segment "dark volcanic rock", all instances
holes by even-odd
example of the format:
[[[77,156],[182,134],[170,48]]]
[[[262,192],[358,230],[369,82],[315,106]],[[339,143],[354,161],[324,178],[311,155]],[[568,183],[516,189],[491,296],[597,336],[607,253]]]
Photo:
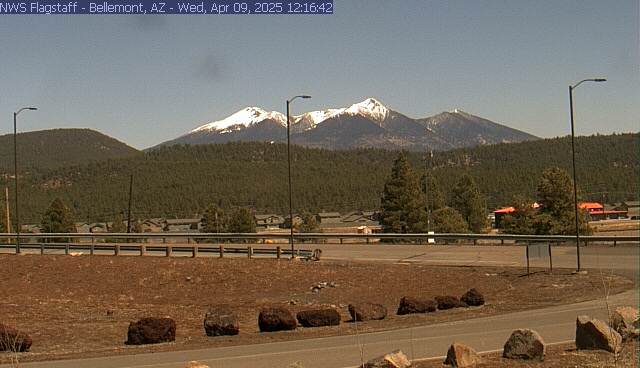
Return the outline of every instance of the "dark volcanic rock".
[[[334,309],[318,309],[312,310],[302,311],[298,312],[296,316],[298,321],[302,326],[307,327],[311,327],[332,326],[339,325],[341,318],[339,313]]]
[[[139,321],[130,323],[128,331],[128,340],[124,343],[131,345],[151,344],[158,343],[175,341],[176,327],[175,321],[169,317],[143,317]]]
[[[472,288],[463,295],[460,300],[469,306],[480,306],[484,304],[485,302],[483,295],[478,291],[474,288]]]
[[[297,328],[297,323],[293,315],[287,308],[280,307],[278,308],[263,308],[260,312],[258,320],[259,328],[261,332],[270,332],[286,330],[293,330]]]
[[[358,304],[350,304],[348,307],[349,312],[355,322],[356,321],[381,320],[385,318],[387,313],[386,308],[379,304],[369,303],[362,303]]]
[[[432,312],[436,311],[437,307],[437,303],[433,300],[427,300],[419,299],[411,297],[403,297],[400,302],[399,309],[398,307],[397,315],[403,315],[415,313],[423,313]]]
[[[234,312],[226,308],[215,308],[211,307],[205,315],[204,324],[204,328],[207,336],[239,335],[239,323],[237,317]]]
[[[438,309],[443,310],[462,307],[467,307],[467,305],[456,298],[456,297],[445,295],[441,296],[436,296],[435,298],[436,304],[437,302]]]

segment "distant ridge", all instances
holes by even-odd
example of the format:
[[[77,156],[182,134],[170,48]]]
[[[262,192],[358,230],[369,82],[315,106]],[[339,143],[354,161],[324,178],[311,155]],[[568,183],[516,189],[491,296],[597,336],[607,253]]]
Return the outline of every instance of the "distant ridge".
[[[18,145],[18,159],[20,167],[56,167],[129,156],[141,151],[102,133],[89,129],[74,129],[56,129],[22,133],[18,133],[17,137]],[[14,161],[14,153],[13,134],[0,136],[0,167],[5,169],[2,171],[13,172]]]
[[[372,97],[348,107],[308,112],[291,118],[291,139],[292,143],[310,147],[330,149],[381,148],[395,150],[402,149],[414,151],[435,150],[443,150],[501,143],[512,143],[540,139],[535,136],[464,112],[457,109],[451,112],[444,112],[429,118],[413,119],[391,109]],[[286,142],[286,115],[276,111],[268,112],[258,107],[247,107],[226,118],[203,125],[175,139],[167,141],[155,147],[182,144],[200,144],[223,143],[234,141]]]

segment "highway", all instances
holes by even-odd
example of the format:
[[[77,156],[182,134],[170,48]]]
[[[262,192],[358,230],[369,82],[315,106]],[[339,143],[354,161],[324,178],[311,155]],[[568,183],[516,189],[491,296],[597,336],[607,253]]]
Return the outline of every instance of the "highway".
[[[535,311],[519,312],[470,320],[416,327],[409,329],[299,341],[186,351],[34,363],[20,363],[21,368],[116,368],[184,368],[189,361],[196,360],[211,367],[240,368],[261,368],[286,367],[294,362],[301,362],[306,368],[355,367],[374,357],[400,348],[411,359],[420,359],[444,356],[450,344],[457,341],[467,344],[479,351],[489,351],[501,349],[513,330],[520,328],[530,328],[539,332],[547,344],[571,341],[575,338],[575,318],[584,314],[597,318],[606,319],[606,304],[603,299],[576,304],[551,307]],[[524,246],[420,245],[317,245],[323,251],[322,259],[350,261],[411,262],[440,265],[522,267],[524,272],[526,265]],[[617,247],[581,247],[581,262],[583,269],[589,272],[617,273],[638,280],[638,247],[632,246]],[[553,267],[575,269],[576,263],[575,247],[552,247]],[[612,307],[620,305],[638,306],[638,288],[611,297],[608,302]],[[549,258],[534,258],[531,262],[532,267],[548,267]],[[12,365],[0,365],[7,368]]]

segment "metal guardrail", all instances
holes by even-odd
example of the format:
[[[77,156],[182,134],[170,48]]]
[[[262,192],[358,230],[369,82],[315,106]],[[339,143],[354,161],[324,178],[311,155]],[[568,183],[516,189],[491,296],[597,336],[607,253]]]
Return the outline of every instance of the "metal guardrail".
[[[311,243],[366,244],[380,243],[389,244],[411,242],[421,244],[432,243],[436,241],[447,243],[452,242],[464,242],[473,244],[504,245],[508,242],[515,244],[550,243],[575,243],[575,236],[559,235],[550,236],[494,234],[402,234],[302,233],[294,234],[294,246],[284,245],[290,241],[290,234],[228,233],[100,233],[72,233],[22,234],[20,250],[38,251],[42,254],[61,251],[68,255],[73,255],[77,253],[125,255],[163,255],[167,256],[188,254],[195,258],[201,255],[245,255],[249,258],[256,256],[303,258],[318,260],[322,251],[318,249],[302,249],[307,241]],[[640,236],[582,236],[581,241],[585,246],[591,243],[610,244],[614,246],[621,244],[640,245]],[[0,251],[16,251],[15,241],[16,233],[0,233]],[[247,245],[233,244],[234,240]]]
[[[360,243],[367,243],[385,241],[427,241],[427,239],[444,240],[465,240],[475,242],[479,241],[504,243],[505,241],[526,242],[575,242],[575,235],[524,235],[502,234],[481,234],[441,233],[437,234],[417,233],[406,234],[392,233],[374,233],[370,234],[344,233],[294,233],[294,239],[295,243],[312,240],[318,242],[326,241],[343,242],[348,239]],[[155,243],[159,240],[164,243],[178,239],[185,239],[189,242],[194,241],[212,240],[220,242],[238,240],[247,242],[251,240],[255,243],[266,243],[279,240],[287,243],[290,238],[290,233],[213,233],[171,232],[153,233],[21,233],[21,238],[28,239],[40,239],[45,242],[49,239],[71,239],[81,241],[96,241],[96,239],[112,239],[151,240]],[[620,242],[640,244],[640,234],[632,236],[580,236],[581,242],[590,243],[599,242],[609,243]],[[7,242],[3,239],[15,240],[16,233],[0,233],[0,244]]]

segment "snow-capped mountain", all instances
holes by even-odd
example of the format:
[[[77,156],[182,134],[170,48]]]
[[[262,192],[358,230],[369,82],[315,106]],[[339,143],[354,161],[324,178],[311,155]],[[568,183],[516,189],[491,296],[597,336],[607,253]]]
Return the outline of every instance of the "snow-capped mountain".
[[[387,107],[372,97],[345,108],[329,109],[321,111],[314,111],[291,117],[291,141],[296,144],[312,147],[331,149],[344,149],[368,147],[415,150],[443,150],[462,147],[509,142],[517,142],[537,139],[537,137],[458,110],[442,113],[432,117],[420,119],[412,119]],[[222,143],[230,141],[253,141],[286,142],[286,115],[275,111],[268,112],[258,107],[248,107],[224,119],[203,125],[176,139],[162,143],[161,145]]]

